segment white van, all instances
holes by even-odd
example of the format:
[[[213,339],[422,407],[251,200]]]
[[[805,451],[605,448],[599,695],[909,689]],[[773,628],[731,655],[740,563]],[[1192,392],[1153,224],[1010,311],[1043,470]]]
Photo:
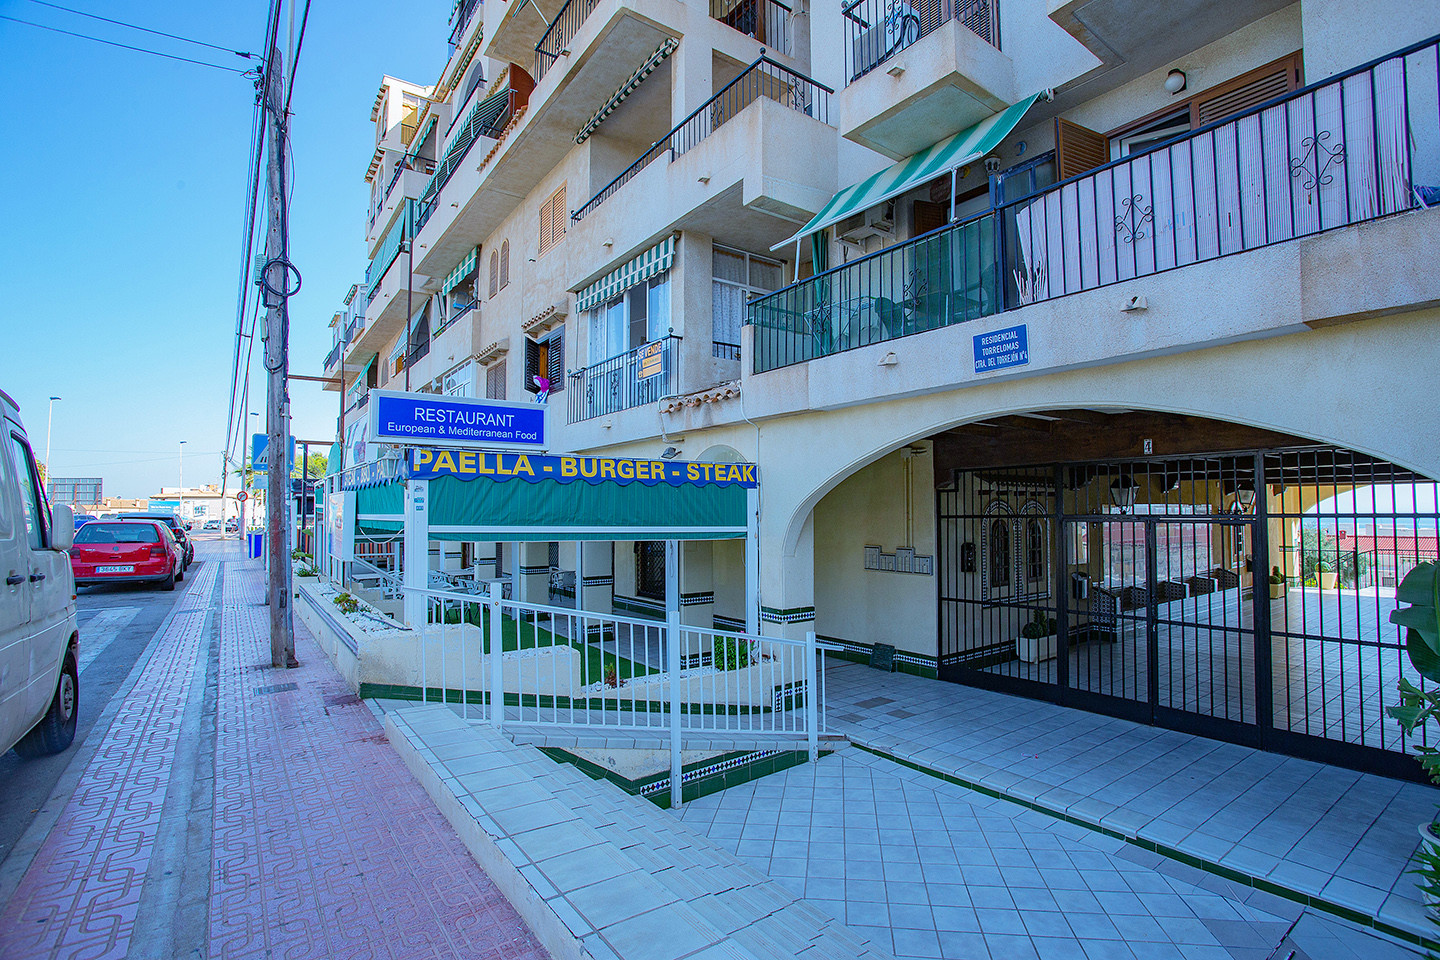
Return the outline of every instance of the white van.
[[[75,536],[72,508],[60,504],[49,510],[37,467],[19,417],[18,404],[0,390],[0,575],[5,576],[0,588],[0,754],[13,748],[25,758],[63,751],[74,739],[78,706],[78,630],[73,575],[68,552]]]

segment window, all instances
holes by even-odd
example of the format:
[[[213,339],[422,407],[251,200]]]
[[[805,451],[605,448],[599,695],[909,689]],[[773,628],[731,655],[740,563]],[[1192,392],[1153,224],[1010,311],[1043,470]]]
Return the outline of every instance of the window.
[[[1189,132],[1191,128],[1189,107],[1167,115],[1144,125],[1140,128],[1117,138],[1111,143],[1112,159],[1142,152],[1165,141]]]
[[[500,360],[486,369],[486,399],[506,400],[506,361]]]
[[[565,370],[564,363],[564,340],[562,327],[540,341],[527,339],[525,343],[525,389],[532,393],[539,393],[539,386],[536,382],[536,377],[543,377],[549,381],[548,392],[552,394],[563,390]]]
[[[783,265],[776,261],[716,246],[713,253],[712,326],[713,356],[726,359],[740,359],[740,333],[745,317],[745,306],[749,301],[783,287]]]
[[[499,277],[499,289],[503,290],[509,284],[509,259],[510,245],[508,239],[502,242],[500,254]]]
[[[539,216],[539,251],[541,255],[545,253],[564,236],[569,213],[566,209],[566,187],[563,183],[542,205]]]
[[[990,585],[996,588],[1008,587],[1010,583],[1010,525],[1007,519],[996,518],[990,521],[988,551]]]
[[[499,288],[499,255],[498,251],[492,251],[489,263],[489,280],[488,295],[491,299],[497,295]]]
[[[635,543],[636,563],[636,591],[638,596],[650,599],[665,601],[666,597],[666,544],[662,541],[646,541]]]
[[[669,277],[666,273],[634,285],[606,303],[591,311],[590,346],[588,360],[590,365],[621,355],[646,343],[666,337],[670,332]]]
[[[25,524],[28,543],[32,549],[42,549],[48,541],[45,518],[44,500],[40,493],[38,477],[29,447],[17,434],[11,434],[11,441],[15,467],[21,494],[22,514]]]

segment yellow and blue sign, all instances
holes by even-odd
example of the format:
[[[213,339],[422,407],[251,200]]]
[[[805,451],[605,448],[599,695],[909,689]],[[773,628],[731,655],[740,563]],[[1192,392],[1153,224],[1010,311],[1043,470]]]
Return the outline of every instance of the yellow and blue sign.
[[[756,464],[693,462],[622,458],[602,458],[571,456],[548,456],[492,451],[466,451],[421,448],[408,451],[408,479],[432,479],[454,477],[464,480],[487,479],[497,481],[516,479],[529,482],[552,480],[562,483],[583,482],[591,485],[640,483],[649,486],[664,484],[674,487],[715,485],[725,487],[758,488],[758,472]]]

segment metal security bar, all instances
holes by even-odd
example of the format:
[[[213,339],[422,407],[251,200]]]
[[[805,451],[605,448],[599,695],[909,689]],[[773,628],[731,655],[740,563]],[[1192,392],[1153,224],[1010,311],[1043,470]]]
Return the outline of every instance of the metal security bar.
[[[728,0],[712,0],[711,16],[766,45],[770,49],[790,56],[793,52],[790,30],[791,7],[776,0],[739,0],[735,3]]]
[[[598,3],[598,0],[567,0],[535,47],[534,70],[534,80],[538,85],[558,58],[569,53],[570,42]]]
[[[1007,305],[1019,306],[1160,272],[1381,217],[1440,200],[1440,113],[1437,109],[1437,44],[1435,39],[1207,127],[1136,156],[1122,158],[1001,209]]]
[[[951,20],[957,20],[982,39],[999,49],[1000,39],[997,0],[853,0],[840,8],[846,22],[847,38],[845,49],[847,82],[852,82],[872,71],[913,43]]]
[[[674,394],[679,384],[679,364],[681,337],[667,336],[591,366],[569,373],[568,422],[573,423],[654,402]]]
[[[831,89],[762,55],[663,137],[571,215],[577,223],[616,192],[651,162],[665,154],[672,161],[692,148],[749,105],[760,99],[769,99],[821,122],[828,123],[828,98],[833,93]]]
[[[751,302],[747,321],[755,326],[754,369],[756,373],[993,314],[1000,310],[1000,287],[995,268],[993,217],[988,214],[876,252]]]

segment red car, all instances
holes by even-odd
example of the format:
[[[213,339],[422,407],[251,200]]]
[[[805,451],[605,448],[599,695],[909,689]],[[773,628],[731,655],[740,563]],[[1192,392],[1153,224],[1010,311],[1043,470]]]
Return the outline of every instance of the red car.
[[[119,521],[91,521],[76,531],[74,544],[70,553],[76,587],[112,582],[152,582],[172,591],[176,582],[182,580],[184,570],[182,550],[165,522],[152,520],[123,520]]]

